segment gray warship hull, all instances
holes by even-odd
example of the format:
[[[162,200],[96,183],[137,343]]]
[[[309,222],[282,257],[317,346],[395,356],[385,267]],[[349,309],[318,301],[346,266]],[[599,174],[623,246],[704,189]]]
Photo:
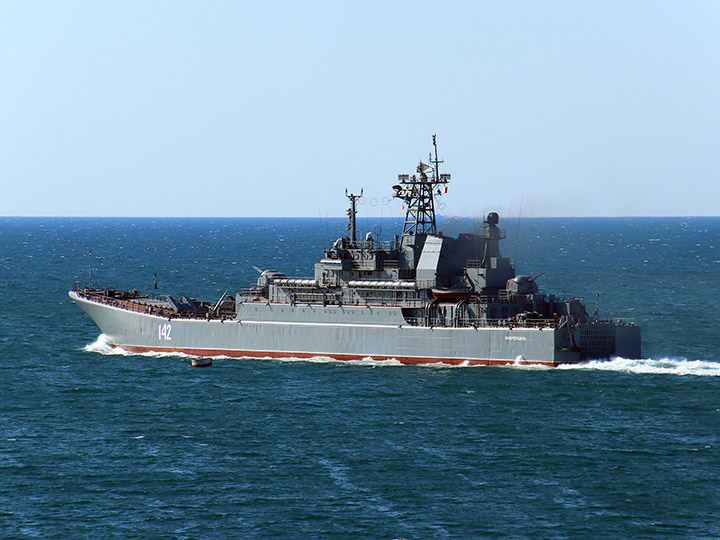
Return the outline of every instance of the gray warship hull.
[[[215,304],[184,297],[149,298],[136,291],[84,289],[70,291],[70,297],[95,320],[110,344],[135,352],[153,351],[178,352],[205,356],[270,357],[396,360],[405,363],[439,363],[466,365],[519,363],[553,365],[618,356],[640,358],[640,328],[632,322],[600,319],[597,308],[591,316],[580,298],[563,299],[540,291],[536,281],[541,276],[516,275],[513,261],[501,254],[500,245],[505,233],[498,227],[499,215],[491,211],[480,231],[449,236],[436,229],[435,200],[447,192],[450,174],[440,174],[436,140],[433,136],[435,156],[430,165],[420,162],[414,175],[400,174],[392,196],[402,200],[405,218],[402,236],[385,242],[368,232],[363,240],[357,239],[356,204],[363,196],[345,193],[350,201],[348,236],[337,239],[314,267],[313,277],[289,278],[277,270],[255,268],[261,273],[255,287],[228,297],[227,290]]]
[[[457,365],[537,364],[551,366],[610,356],[639,357],[640,329],[635,325],[619,325],[610,321],[599,321],[571,328],[546,326],[528,327],[439,327],[413,326],[406,321],[400,308],[391,306],[339,306],[272,304],[256,302],[238,303],[235,316],[223,319],[177,318],[143,313],[120,301],[88,297],[81,291],[71,291],[69,295],[95,322],[111,345],[133,352],[166,352],[205,356],[276,358],[301,358],[325,357],[340,360],[394,360],[404,363],[439,363]],[[594,343],[596,354],[586,347]],[[577,346],[581,341],[586,345],[582,350]]]

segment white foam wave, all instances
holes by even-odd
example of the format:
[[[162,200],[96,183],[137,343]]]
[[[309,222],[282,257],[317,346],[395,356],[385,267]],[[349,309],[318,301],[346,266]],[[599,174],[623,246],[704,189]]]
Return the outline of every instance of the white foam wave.
[[[85,346],[83,350],[87,352],[91,352],[111,356],[142,356],[155,358],[170,357],[176,357],[193,358],[193,356],[180,352],[146,352],[140,353],[127,351],[118,346],[112,346],[108,340],[106,334],[101,334],[94,342]]]
[[[509,364],[501,367],[516,369],[561,370],[587,370],[610,371],[643,374],[663,374],[681,376],[720,376],[720,362],[701,360],[689,360],[681,358],[640,359],[636,360],[618,357],[610,360],[599,360],[576,364],[565,364],[554,368],[540,365],[518,364]],[[156,358],[169,357],[179,357],[190,358],[194,356],[179,352],[157,352],[135,353],[110,345],[106,335],[102,333],[94,342],[85,346],[83,350],[104,355],[129,356],[143,356]],[[257,358],[285,362],[298,362],[321,363],[376,367],[405,365],[396,359],[378,360],[368,357],[358,360],[339,360],[324,356],[308,358],[296,358],[292,357],[276,358]],[[454,365],[427,362],[427,363],[412,364],[419,367],[444,368],[488,367],[483,365],[471,366],[466,364]],[[216,359],[230,359],[231,357],[223,355],[211,358]]]
[[[720,376],[720,362],[701,360],[689,360],[681,358],[642,359],[635,360],[618,357],[610,360],[600,360],[574,365],[561,365],[556,369],[573,370],[591,370],[612,371],[643,374],[661,374],[681,376]]]
[[[269,358],[267,359],[283,362],[297,362],[320,363],[326,363],[346,365],[365,366],[402,366],[403,364],[396,359],[382,360],[376,360],[370,357],[366,357],[359,360],[340,360],[325,356],[315,356],[317,357],[305,358],[295,358],[291,357],[273,358]]]
[[[111,346],[105,334],[100,334],[94,343],[86,345],[83,349],[84,351],[106,355],[111,355],[128,356],[132,354],[119,348]]]

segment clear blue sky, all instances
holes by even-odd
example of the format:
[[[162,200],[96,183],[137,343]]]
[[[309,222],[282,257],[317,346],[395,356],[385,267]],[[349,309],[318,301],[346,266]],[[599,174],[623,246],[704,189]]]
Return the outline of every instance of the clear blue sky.
[[[0,216],[341,216],[346,209],[345,188],[367,195],[361,215],[399,215],[399,204],[371,206],[370,201],[389,195],[399,173],[412,173],[418,161],[429,154],[433,132],[453,181],[444,199],[447,214],[478,217],[490,210],[522,216],[629,216],[720,215],[720,1],[651,1],[461,2],[381,1],[346,2],[32,1],[0,1]]]

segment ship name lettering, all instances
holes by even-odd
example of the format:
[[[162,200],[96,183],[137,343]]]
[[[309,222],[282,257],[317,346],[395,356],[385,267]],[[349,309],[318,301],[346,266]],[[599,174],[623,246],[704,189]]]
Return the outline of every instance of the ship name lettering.
[[[505,336],[505,340],[510,341],[526,341],[526,337],[524,336]]]

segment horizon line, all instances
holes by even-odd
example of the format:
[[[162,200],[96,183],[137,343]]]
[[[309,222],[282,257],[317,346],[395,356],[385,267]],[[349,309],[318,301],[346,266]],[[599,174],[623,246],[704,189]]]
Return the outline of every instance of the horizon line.
[[[148,215],[1,215],[0,219],[22,219],[26,218],[51,219],[178,219],[348,219],[347,216],[260,216],[202,215],[191,216],[183,215],[156,216]],[[556,216],[501,216],[501,219],[622,219],[635,218],[639,219],[646,218],[719,218],[719,215],[671,214],[673,215],[614,215]],[[449,219],[471,219],[476,220],[485,218],[477,216],[453,216],[439,215],[438,218]],[[403,219],[403,216],[368,216],[361,219]]]

